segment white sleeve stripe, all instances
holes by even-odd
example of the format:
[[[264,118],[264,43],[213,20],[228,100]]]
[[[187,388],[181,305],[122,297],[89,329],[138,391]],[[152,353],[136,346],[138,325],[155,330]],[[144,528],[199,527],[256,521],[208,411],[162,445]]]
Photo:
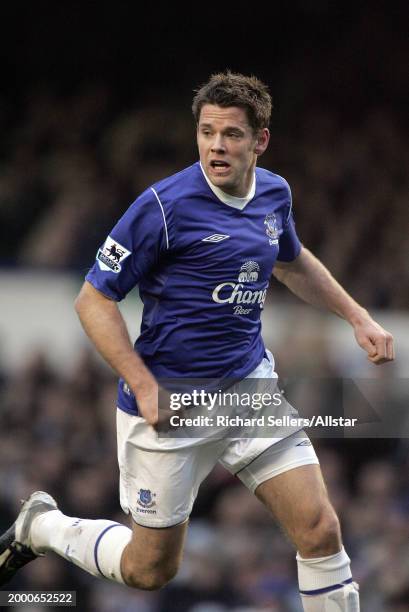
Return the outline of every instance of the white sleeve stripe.
[[[290,206],[286,221],[287,224],[289,220],[292,213],[292,200],[291,189],[290,192]]]
[[[289,220],[291,215],[292,209],[292,194],[291,189],[289,184],[283,176],[277,175],[278,177],[282,179],[284,183],[287,187],[289,192],[290,201],[290,205],[288,214],[286,219],[286,223],[288,223]]]
[[[166,238],[167,249],[169,249],[169,242],[167,226],[166,220],[163,207],[161,202],[157,193],[153,187],[151,187],[151,189],[155,195],[161,209],[163,217],[164,223],[165,232]]]

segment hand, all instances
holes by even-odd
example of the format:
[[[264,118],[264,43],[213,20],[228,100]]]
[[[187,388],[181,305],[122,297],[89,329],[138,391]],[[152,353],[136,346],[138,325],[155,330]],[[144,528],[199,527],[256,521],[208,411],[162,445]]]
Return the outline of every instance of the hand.
[[[159,395],[162,395],[162,402],[163,404],[164,393],[166,396],[166,392],[158,384],[153,378],[143,387],[139,386],[135,393],[135,395],[141,415],[157,432],[167,432],[170,428],[170,419],[174,412],[174,411],[167,407],[161,406],[159,410]]]
[[[354,329],[355,337],[358,343],[368,354],[368,360],[377,365],[379,365],[394,360],[395,356],[393,336],[383,328],[370,317],[368,317],[354,324]]]
[[[135,397],[137,401],[138,407],[140,414],[150,425],[155,426],[158,422],[159,418],[158,401],[159,387],[153,377],[143,385],[138,385],[138,389],[133,389]]]

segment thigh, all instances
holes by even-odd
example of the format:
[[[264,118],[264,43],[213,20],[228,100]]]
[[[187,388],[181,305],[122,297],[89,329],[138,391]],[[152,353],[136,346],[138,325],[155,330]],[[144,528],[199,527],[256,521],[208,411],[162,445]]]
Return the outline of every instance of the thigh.
[[[240,479],[253,494],[260,484],[271,478],[296,467],[309,464],[318,464],[319,461],[311,442],[305,432],[301,430],[285,438],[244,438],[231,441],[222,455],[220,462],[232,473]]]
[[[302,534],[318,525],[323,515],[327,513],[332,514],[333,512],[319,465],[309,464],[290,469],[261,483],[255,490],[255,494],[270,511],[287,533],[291,540],[296,544],[301,534]]]

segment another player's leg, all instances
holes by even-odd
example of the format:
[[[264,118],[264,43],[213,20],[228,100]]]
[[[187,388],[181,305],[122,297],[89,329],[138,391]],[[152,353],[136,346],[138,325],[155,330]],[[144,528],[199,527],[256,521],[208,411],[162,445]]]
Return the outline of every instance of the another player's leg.
[[[344,612],[359,612],[358,586],[353,582],[350,566],[350,560],[342,545],[339,521],[329,499],[315,453],[307,438],[303,440],[297,436],[293,436],[263,453],[238,475],[266,506],[282,526],[298,550],[297,558],[299,585],[303,605],[305,612],[326,612],[330,610],[337,610]]]

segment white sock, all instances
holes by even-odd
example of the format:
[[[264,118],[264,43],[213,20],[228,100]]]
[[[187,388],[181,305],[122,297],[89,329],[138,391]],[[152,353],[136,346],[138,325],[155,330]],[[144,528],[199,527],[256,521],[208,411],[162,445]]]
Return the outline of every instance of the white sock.
[[[350,568],[350,560],[343,547],[340,552],[326,557],[306,559],[297,554],[299,585],[304,612],[359,612],[359,600],[358,585],[352,581],[352,576]]]
[[[60,510],[53,510],[40,515],[33,520],[30,533],[32,547],[35,552],[44,552],[51,550],[97,577],[103,577],[125,584],[120,569],[121,556],[125,547],[130,541],[132,536],[131,530],[125,526],[108,520],[96,520],[82,519],[65,516]]]

